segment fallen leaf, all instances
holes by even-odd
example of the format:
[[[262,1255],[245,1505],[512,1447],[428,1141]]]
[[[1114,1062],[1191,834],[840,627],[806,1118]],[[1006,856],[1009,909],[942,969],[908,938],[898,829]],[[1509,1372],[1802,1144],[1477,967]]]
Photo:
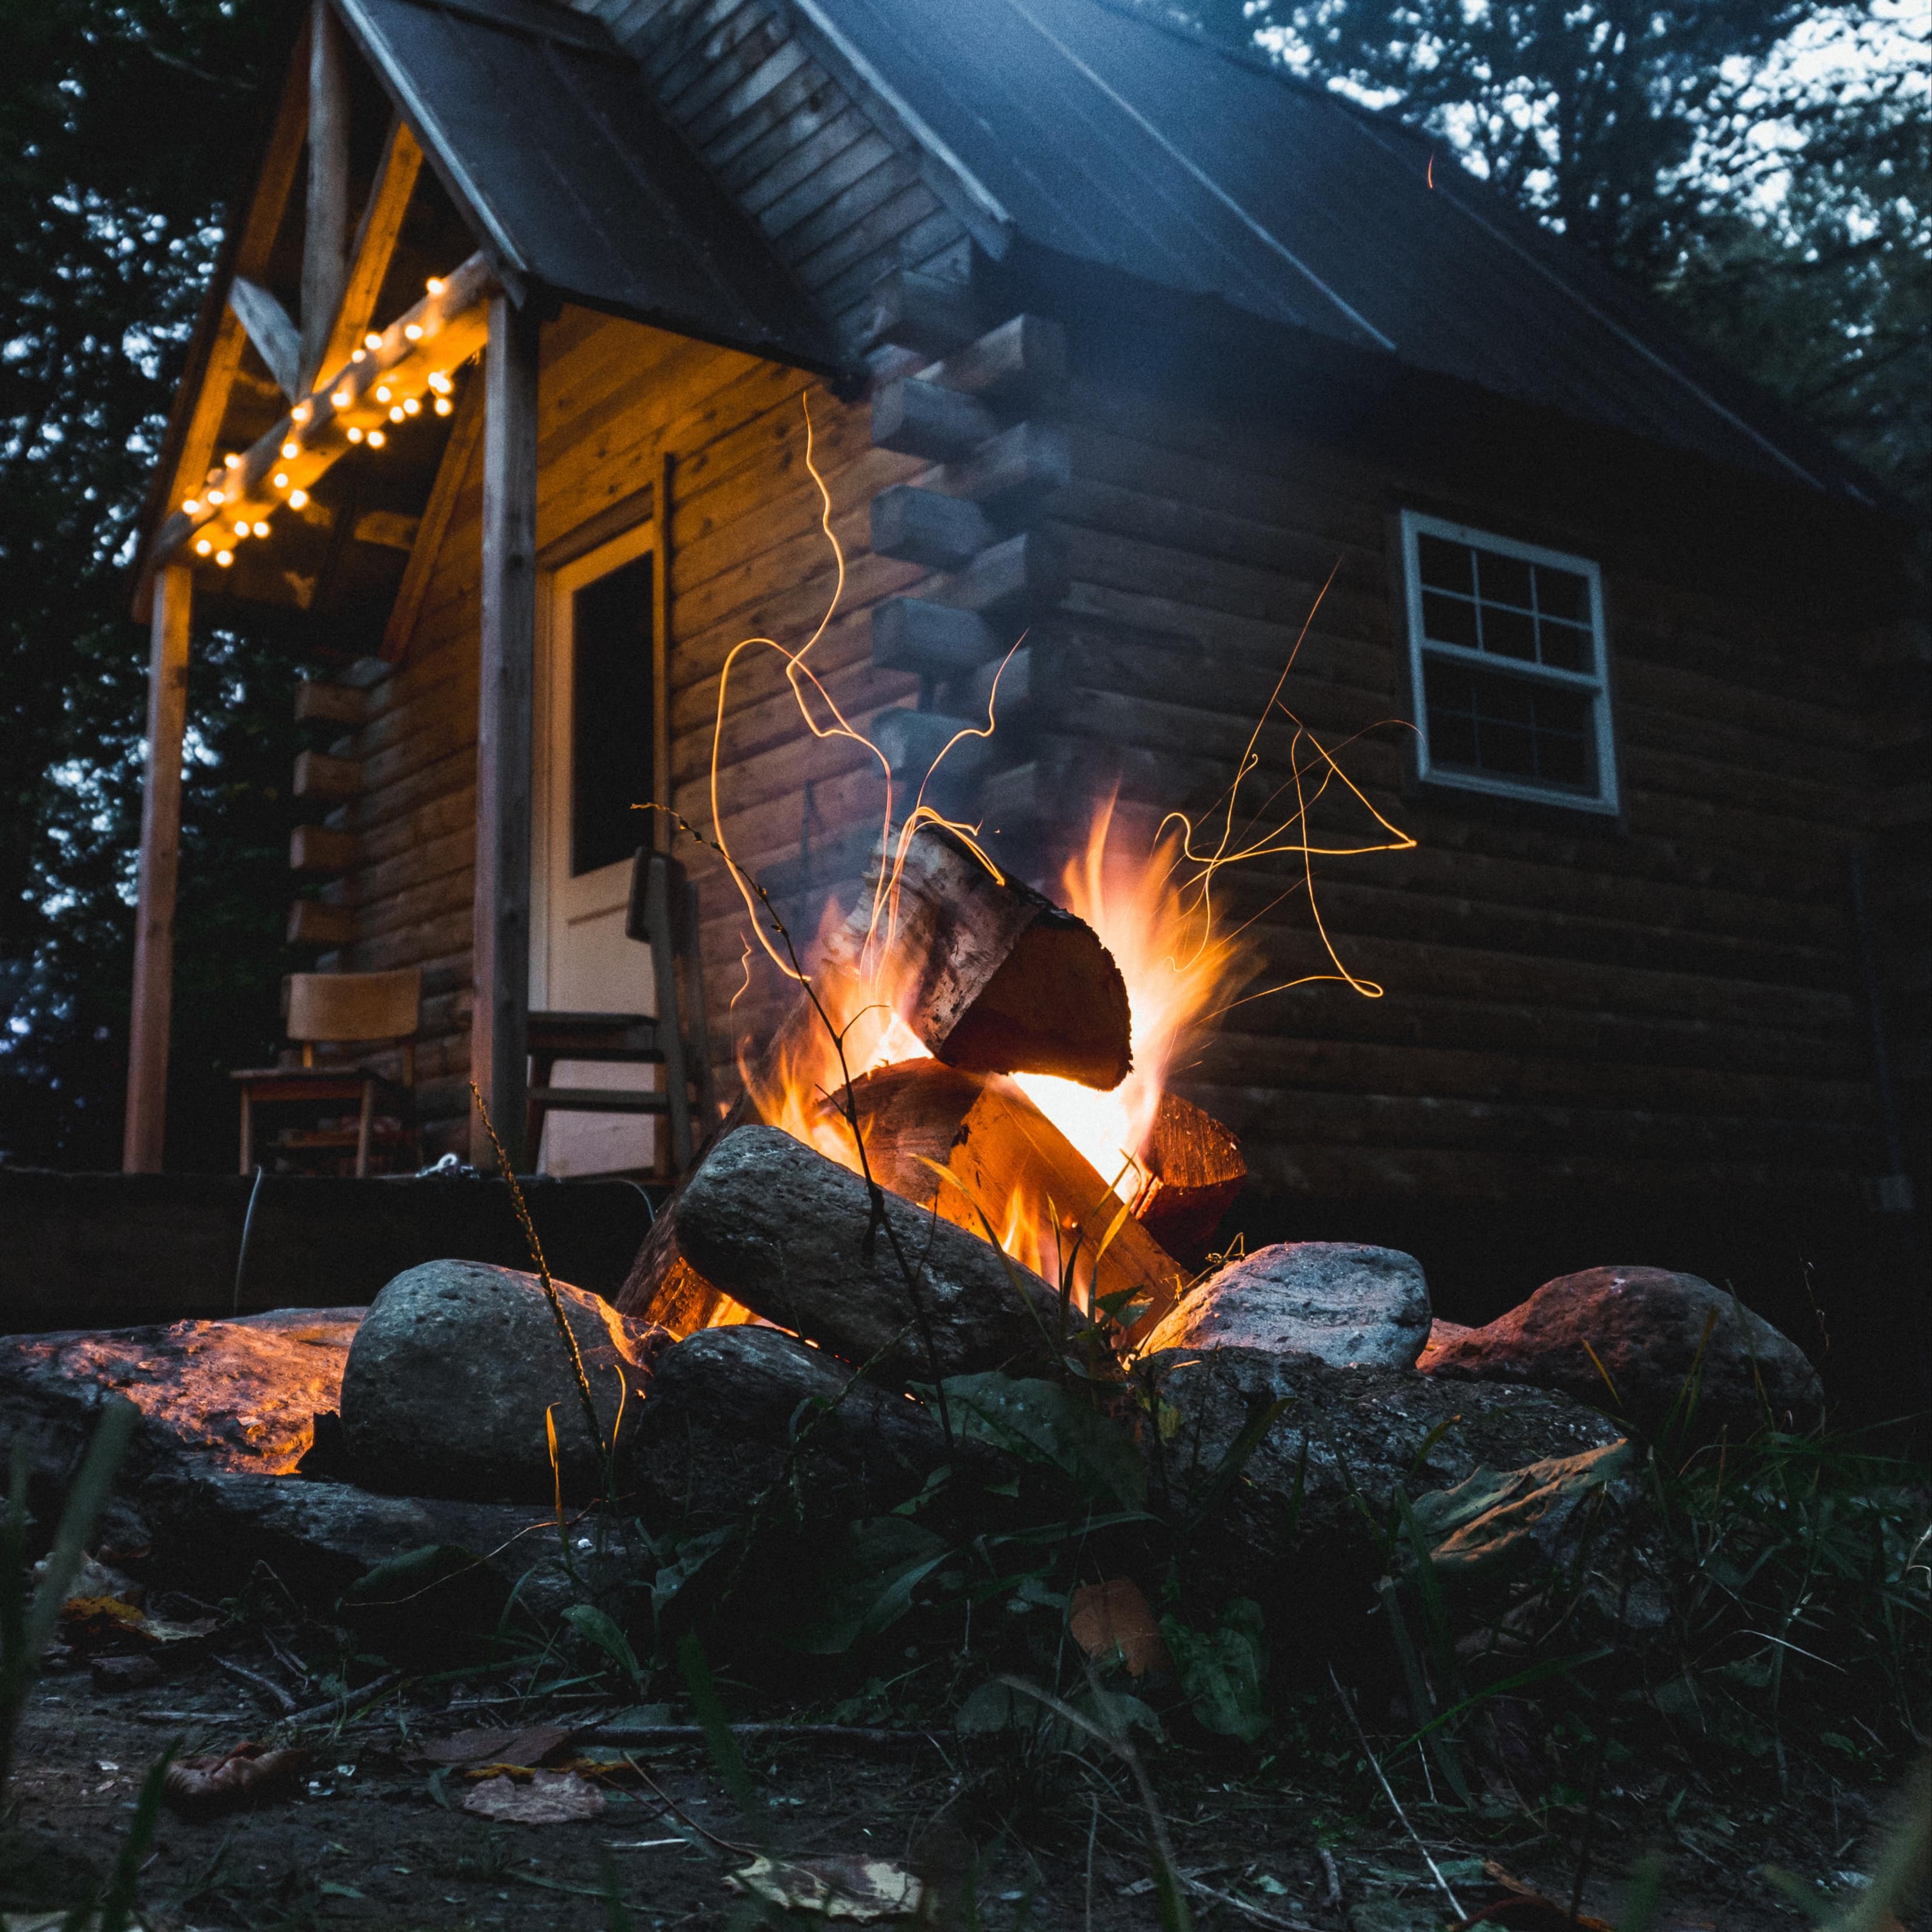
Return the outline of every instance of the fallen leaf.
[[[593,1785],[572,1774],[536,1771],[526,1784],[502,1774],[476,1786],[463,1800],[463,1810],[496,1821],[537,1825],[577,1821],[598,1816],[605,1810],[605,1799]]]
[[[490,1761],[535,1767],[569,1738],[569,1730],[556,1726],[536,1726],[521,1730],[498,1729],[472,1729],[424,1743],[414,1754],[418,1758],[441,1764],[463,1765]]]
[[[220,1618],[213,1616],[184,1623],[150,1615],[120,1598],[106,1596],[77,1596],[68,1598],[62,1605],[59,1618],[69,1640],[86,1645],[128,1639],[161,1646],[205,1637],[220,1627]]]
[[[726,1876],[729,1886],[788,1910],[814,1914],[829,1920],[867,1922],[915,1916],[921,1909],[923,1888],[917,1876],[884,1861],[856,1856],[829,1858],[801,1864],[776,1861],[761,1856],[742,1870]]]
[[[205,1816],[242,1807],[280,1795],[308,1765],[310,1754],[298,1747],[270,1750],[250,1739],[224,1755],[178,1760],[167,1770],[164,1783],[164,1798],[178,1812]]]
[[[1455,1927],[1452,1932],[1468,1932],[1480,1924],[1497,1928],[1500,1932],[1614,1932],[1605,1921],[1580,1912],[1573,1921],[1568,1907],[1544,1896],[1493,1861],[1485,1860],[1482,1869],[1494,1888],[1490,1897]]]
[[[1138,1678],[1150,1669],[1171,1670],[1172,1666],[1158,1624],[1141,1588],[1131,1578],[1119,1577],[1075,1589],[1070,1600],[1069,1625],[1072,1634],[1089,1657],[1100,1658],[1118,1649],[1130,1676]]]

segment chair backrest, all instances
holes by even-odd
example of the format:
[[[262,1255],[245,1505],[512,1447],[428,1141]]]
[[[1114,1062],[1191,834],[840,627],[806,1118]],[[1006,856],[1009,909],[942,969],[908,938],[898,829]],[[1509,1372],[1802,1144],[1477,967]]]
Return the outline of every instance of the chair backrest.
[[[418,1030],[422,976],[419,968],[361,974],[297,974],[289,976],[288,1038],[304,1042],[359,1042],[412,1038]]]
[[[696,934],[689,922],[686,873],[682,862],[668,855],[640,848],[634,856],[626,930],[627,938],[640,943],[650,943],[654,929],[668,931],[673,950],[682,959],[692,955]]]

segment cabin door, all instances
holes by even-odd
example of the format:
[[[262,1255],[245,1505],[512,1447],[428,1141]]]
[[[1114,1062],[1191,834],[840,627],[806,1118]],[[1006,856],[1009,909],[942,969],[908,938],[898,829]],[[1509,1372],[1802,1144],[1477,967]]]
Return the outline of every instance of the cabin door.
[[[634,854],[652,838],[651,814],[632,808],[652,798],[655,526],[648,522],[550,573],[536,664],[532,806],[531,1008],[541,1011],[654,1014],[656,1002],[650,950],[624,933]],[[558,1176],[619,1172],[650,1167],[656,1154],[657,1119],[632,1114],[558,1114],[547,1117],[538,1154],[538,1171]],[[551,1082],[561,1087],[650,1088],[658,1069],[566,1061],[554,1068]]]

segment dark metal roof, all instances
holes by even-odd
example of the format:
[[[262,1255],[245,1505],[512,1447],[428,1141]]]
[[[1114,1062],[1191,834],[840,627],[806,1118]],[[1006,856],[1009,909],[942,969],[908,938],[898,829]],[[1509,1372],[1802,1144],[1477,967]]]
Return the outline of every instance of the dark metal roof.
[[[1524,401],[1859,500],[1871,500],[1856,469],[1770,398],[1681,342],[1655,305],[1438,153],[1409,129],[1112,0],[792,0],[801,19],[906,119],[910,130],[959,176],[985,218],[980,238],[997,251],[1011,238],[1172,289],[1216,296],[1238,308]]]
[[[535,0],[335,0],[344,19],[485,246],[512,278],[540,284],[558,296],[722,345],[838,375],[850,367],[828,322],[656,106],[640,70],[598,22]]]

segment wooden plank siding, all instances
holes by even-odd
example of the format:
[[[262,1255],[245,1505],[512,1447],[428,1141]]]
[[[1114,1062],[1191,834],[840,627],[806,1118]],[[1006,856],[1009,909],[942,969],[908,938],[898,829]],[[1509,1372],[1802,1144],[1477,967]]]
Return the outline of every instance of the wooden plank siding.
[[[1035,518],[1065,549],[1066,594],[1032,620],[1030,706],[999,737],[1070,825],[1081,820],[1095,775],[1117,769],[1129,799],[1198,811],[1212,802],[1331,569],[1286,694],[1325,743],[1354,739],[1345,761],[1372,802],[1420,839],[1417,850],[1327,861],[1316,874],[1321,913],[1349,967],[1388,988],[1378,1001],[1322,985],[1254,1002],[1200,1049],[1187,1090],[1241,1130],[1260,1184],[1286,1192],[1501,1196],[1552,1189],[1832,1185],[1868,1168],[1870,1111],[1841,881],[1844,856],[1860,835],[1869,722],[1808,613],[1638,566],[1576,531],[1564,540],[1604,562],[1628,822],[1623,828],[1415,794],[1405,777],[1388,518],[1417,490],[1443,491],[1314,439],[1188,416],[1078,378],[1045,418],[1068,433],[1075,474]],[[674,460],[670,716],[675,804],[709,831],[709,772],[721,666],[748,635],[801,643],[826,611],[835,577],[805,456],[805,395],[848,568],[844,597],[812,662],[855,722],[916,698],[914,680],[872,669],[869,608],[884,596],[946,593],[948,579],[867,551],[870,499],[894,482],[944,485],[944,466],[872,448],[867,406],[841,404],[795,370],[569,311],[546,332],[538,429],[540,547],[646,488],[665,452]],[[468,929],[473,806],[478,476],[458,494],[410,643],[354,739],[364,795],[346,808],[360,868],[345,884],[359,934],[344,965],[425,968],[424,1100],[451,1139],[466,1100]],[[811,892],[786,903],[810,927],[824,890],[849,883],[851,844],[882,807],[878,764],[861,746],[807,735],[774,652],[741,654],[722,724],[723,830],[746,866]],[[714,862],[685,846],[703,884],[709,988],[728,1090],[730,1023],[755,1033],[778,996],[770,976],[731,1016],[747,921]],[[1234,885],[1244,911],[1288,893],[1256,927],[1275,980],[1322,965],[1293,866],[1279,860]],[[1524,510],[1472,488],[1465,515],[1517,526]]]

